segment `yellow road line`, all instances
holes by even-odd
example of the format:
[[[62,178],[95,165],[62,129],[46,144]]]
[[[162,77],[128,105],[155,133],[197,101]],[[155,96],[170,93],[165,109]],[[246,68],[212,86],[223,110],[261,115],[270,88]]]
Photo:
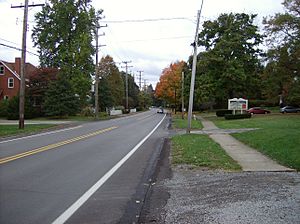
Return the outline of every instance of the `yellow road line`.
[[[3,158],[0,159],[0,164],[2,164],[18,159],[32,155],[45,151],[57,148],[57,147],[61,146],[74,142],[87,138],[101,134],[112,130],[118,128],[115,126],[112,127],[100,130],[84,135],[70,139],[66,140],[61,142],[55,143],[45,146],[35,149],[22,153],[16,155]]]

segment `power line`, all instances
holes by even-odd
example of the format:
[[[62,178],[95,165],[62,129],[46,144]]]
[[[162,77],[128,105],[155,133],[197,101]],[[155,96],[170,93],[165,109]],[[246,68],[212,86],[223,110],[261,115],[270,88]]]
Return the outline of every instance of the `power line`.
[[[20,51],[22,51],[22,49],[20,48],[5,44],[1,43],[0,44],[0,45],[5,47]],[[32,55],[40,57],[39,56],[39,55],[35,53],[31,52],[27,50],[26,51],[26,52]]]
[[[174,17],[170,18],[163,18],[147,19],[139,19],[123,20],[119,20],[103,21],[106,23],[132,23],[149,22],[165,21],[176,20],[186,20],[193,21],[192,19],[185,17]]]
[[[182,39],[191,38],[191,36],[175,36],[173,37],[165,37],[159,38],[147,39],[131,40],[125,41],[121,41],[121,43],[139,42],[154,41],[168,40],[175,39]]]

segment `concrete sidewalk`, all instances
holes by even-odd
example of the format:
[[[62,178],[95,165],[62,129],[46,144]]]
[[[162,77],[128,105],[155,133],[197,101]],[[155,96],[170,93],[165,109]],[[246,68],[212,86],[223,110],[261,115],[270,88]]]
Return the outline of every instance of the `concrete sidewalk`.
[[[219,144],[227,153],[230,156],[239,163],[243,171],[293,171],[295,170],[280,165],[266,156],[254,149],[242,143],[231,136],[226,132],[222,132],[219,128],[215,126],[213,122],[206,120],[202,117],[197,117],[202,123],[204,128],[203,128],[202,132],[208,134],[210,138]],[[200,134],[198,130],[191,133]],[[229,133],[233,133],[230,130]]]

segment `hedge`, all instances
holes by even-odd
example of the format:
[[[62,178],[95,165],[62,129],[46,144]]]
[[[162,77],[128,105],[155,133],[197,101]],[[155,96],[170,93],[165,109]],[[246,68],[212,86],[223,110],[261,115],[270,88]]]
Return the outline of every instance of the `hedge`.
[[[224,110],[220,110],[216,111],[216,116],[219,117],[223,117],[227,114],[232,114],[232,110],[222,109]]]
[[[226,120],[241,119],[251,118],[251,114],[247,113],[248,114],[234,114],[236,115],[232,114],[225,114],[225,118]]]

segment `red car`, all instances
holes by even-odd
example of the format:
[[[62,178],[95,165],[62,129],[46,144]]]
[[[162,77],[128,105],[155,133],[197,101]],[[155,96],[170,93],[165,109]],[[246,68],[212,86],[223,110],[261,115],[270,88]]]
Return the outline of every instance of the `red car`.
[[[248,113],[253,114],[266,114],[271,113],[271,111],[258,107],[252,107],[254,108],[249,108],[251,109],[247,110]]]

